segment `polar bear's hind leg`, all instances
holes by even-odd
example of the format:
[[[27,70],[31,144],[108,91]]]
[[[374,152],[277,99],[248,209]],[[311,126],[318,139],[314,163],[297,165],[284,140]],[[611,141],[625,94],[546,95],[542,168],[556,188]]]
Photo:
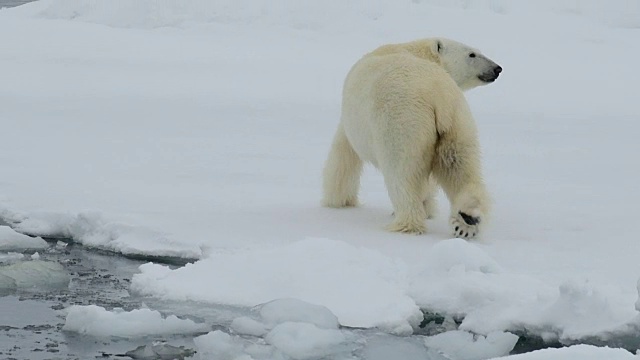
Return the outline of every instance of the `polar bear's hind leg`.
[[[477,141],[472,136],[466,139],[455,137],[444,136],[439,142],[436,152],[436,158],[434,162],[434,172],[451,203],[450,223],[453,235],[461,238],[470,239],[476,237],[480,232],[481,226],[486,220],[489,205],[488,197],[480,171],[480,162]]]
[[[421,177],[425,175],[420,173],[401,176],[402,173],[384,173],[385,183],[392,203],[394,208],[394,221],[385,228],[389,231],[405,233],[422,234],[426,232],[425,220],[427,216],[423,196],[426,183]]]
[[[349,142],[347,138],[342,125],[340,124],[335,134],[331,149],[325,164],[323,175],[323,205],[327,207],[339,208],[344,207],[353,207],[358,205],[358,194],[363,163]]]

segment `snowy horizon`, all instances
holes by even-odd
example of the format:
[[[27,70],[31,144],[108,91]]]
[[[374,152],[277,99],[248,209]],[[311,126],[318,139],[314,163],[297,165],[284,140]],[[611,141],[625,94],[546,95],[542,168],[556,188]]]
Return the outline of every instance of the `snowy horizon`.
[[[141,266],[128,289],[133,294],[169,301],[252,308],[287,298],[325,308],[325,319],[335,316],[341,327],[323,327],[302,318],[269,322],[259,314],[240,325],[287,359],[322,354],[325,349],[363,340],[342,327],[364,328],[406,337],[405,346],[422,354],[427,349],[458,360],[475,358],[468,354],[453,354],[451,344],[472,344],[476,360],[508,355],[514,334],[523,332],[565,345],[582,344],[640,347],[638,293],[640,243],[633,227],[635,205],[640,201],[633,155],[640,151],[637,98],[640,1],[443,1],[266,1],[41,0],[17,7],[0,9],[0,30],[4,35],[0,65],[3,73],[0,85],[0,226],[0,252],[42,249],[45,238],[68,238],[84,246],[134,256],[183,258],[193,262],[178,268],[150,262]],[[497,82],[465,93],[479,130],[485,178],[494,204],[490,223],[482,239],[468,242],[450,237],[447,221],[448,202],[440,193],[438,216],[428,222],[428,234],[415,236],[385,232],[392,210],[380,173],[368,166],[362,179],[361,206],[353,209],[321,208],[321,172],[339,118],[342,81],[357,58],[380,45],[434,36],[448,37],[477,48],[505,68]],[[228,356],[262,358],[239,334],[210,331],[194,344],[204,352],[216,355],[214,343],[234,349]],[[439,338],[415,335],[425,311],[461,320]],[[125,324],[143,314],[76,308],[70,329],[96,317]],[[603,354],[607,349],[584,346],[558,350],[558,359]],[[292,347],[296,334],[312,334],[322,343]],[[144,316],[161,325],[171,322],[150,311]],[[611,359],[631,359],[636,356],[611,349]],[[540,358],[552,358],[554,350],[540,350]],[[537,359],[535,352],[512,359]],[[386,337],[376,340],[384,348]]]

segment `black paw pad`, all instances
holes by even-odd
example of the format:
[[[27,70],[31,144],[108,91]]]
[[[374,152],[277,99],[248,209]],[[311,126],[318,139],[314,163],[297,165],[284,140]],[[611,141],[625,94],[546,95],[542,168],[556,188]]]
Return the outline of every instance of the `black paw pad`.
[[[479,224],[480,220],[480,218],[471,216],[460,211],[459,214],[462,218],[465,223],[472,226],[472,225],[476,225]]]

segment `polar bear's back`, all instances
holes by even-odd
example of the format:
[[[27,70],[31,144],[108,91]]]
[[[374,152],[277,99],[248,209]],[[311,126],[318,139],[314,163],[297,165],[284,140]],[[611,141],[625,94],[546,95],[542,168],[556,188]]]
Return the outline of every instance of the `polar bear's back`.
[[[382,156],[387,153],[383,149],[389,137],[397,137],[406,138],[408,142],[414,139],[431,139],[436,137],[439,129],[445,126],[446,119],[441,120],[435,115],[450,113],[451,107],[465,100],[462,92],[446,71],[438,63],[417,57],[406,51],[375,51],[361,58],[352,68],[346,78],[343,91],[342,122],[346,134],[354,149],[363,160],[371,162],[376,166]]]

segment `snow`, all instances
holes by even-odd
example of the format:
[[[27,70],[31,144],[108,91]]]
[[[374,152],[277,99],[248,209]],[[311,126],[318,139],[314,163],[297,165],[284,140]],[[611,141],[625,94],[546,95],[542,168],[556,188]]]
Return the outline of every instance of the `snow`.
[[[419,308],[463,319],[453,341],[504,352],[510,332],[523,330],[568,344],[585,338],[605,340],[637,330],[640,243],[634,227],[638,172],[633,155],[640,152],[637,99],[640,3],[621,0],[460,1],[424,0],[349,2],[334,0],[310,2],[254,0],[131,1],[43,0],[19,7],[0,10],[0,33],[17,35],[3,39],[0,69],[5,69],[0,87],[0,165],[0,225],[0,242],[0,252],[45,249],[46,242],[15,233],[72,239],[88,246],[133,255],[173,256],[199,260],[180,269],[146,263],[133,280],[131,291],[165,299],[251,307],[280,299],[297,299],[329,310],[340,325],[363,327],[384,333],[378,343],[385,349],[406,348],[408,358],[438,355],[414,339],[390,339],[388,334],[409,335],[421,320]],[[471,243],[448,236],[446,199],[441,195],[439,216],[428,223],[430,233],[419,237],[384,232],[392,211],[380,174],[367,167],[362,182],[362,208],[338,210],[320,208],[321,170],[339,117],[341,84],[348,69],[362,54],[381,44],[439,34],[476,46],[505,69],[497,83],[467,93],[480,132],[485,176],[495,204],[492,219],[482,239]],[[258,316],[234,321],[232,330],[263,340],[279,326],[297,326],[296,331],[353,333],[319,325],[313,318],[318,311],[288,303],[294,318],[274,326]],[[266,345],[217,331],[199,338],[199,346],[213,354],[223,350],[206,347],[209,341],[230,345],[229,358],[248,355],[255,359],[284,357],[288,342]],[[542,352],[560,356],[582,351],[608,359],[623,353],[617,350],[576,347]],[[504,334],[501,341],[489,343],[490,334]],[[359,349],[372,358],[384,351]]]
[[[129,312],[119,308],[109,311],[102,307],[95,305],[82,306],[74,305],[64,310],[68,313],[62,330],[98,337],[107,337],[111,336],[127,338],[154,335],[161,335],[207,332],[209,328],[206,324],[196,323],[189,319],[181,319],[172,314],[164,318],[158,311],[147,309],[136,309]]]
[[[603,359],[612,360],[637,360],[640,356],[634,355],[623,349],[613,349],[605,347],[598,347],[587,345],[577,345],[559,349],[544,349],[525,354],[516,355],[498,358],[501,360],[599,360]]]
[[[31,249],[44,249],[49,245],[41,238],[27,236],[17,232],[9,227],[5,226],[0,226],[0,251],[19,251]]]

